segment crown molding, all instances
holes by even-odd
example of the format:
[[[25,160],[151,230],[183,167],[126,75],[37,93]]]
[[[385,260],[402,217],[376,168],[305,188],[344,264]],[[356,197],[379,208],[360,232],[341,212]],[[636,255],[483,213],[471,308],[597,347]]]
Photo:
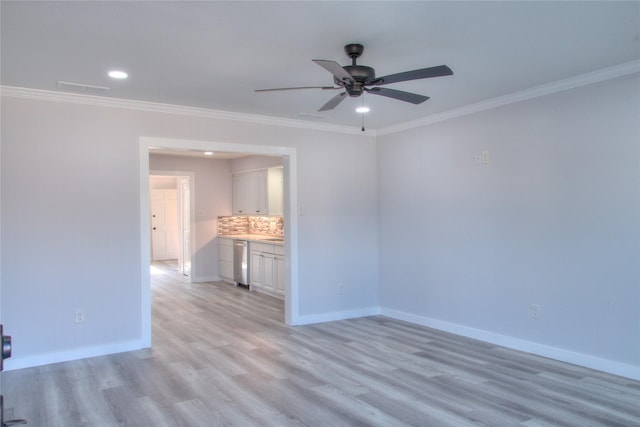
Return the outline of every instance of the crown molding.
[[[357,135],[376,136],[375,130],[362,131],[357,127],[352,127],[319,123],[311,123],[306,121],[268,116],[233,112],[203,108],[134,100],[114,98],[46,90],[8,86],[0,86],[0,96],[59,102],[142,111],[172,114],[204,118],[227,120],[248,123],[313,130]]]
[[[306,121],[251,114],[151,102],[103,97],[98,96],[9,86],[0,86],[0,96],[42,100],[154,112],[233,121],[266,125],[358,135],[375,136],[386,135],[425,126],[527,100],[560,92],[632,74],[640,73],[640,59],[625,63],[527,89],[421,118],[378,129],[372,129],[362,132],[360,128],[319,123],[311,123]]]
[[[538,86],[465,106],[411,121],[404,122],[399,124],[377,129],[376,135],[387,135],[444,121],[484,111],[511,104],[572,89],[632,74],[640,73],[640,59],[584,74]]]

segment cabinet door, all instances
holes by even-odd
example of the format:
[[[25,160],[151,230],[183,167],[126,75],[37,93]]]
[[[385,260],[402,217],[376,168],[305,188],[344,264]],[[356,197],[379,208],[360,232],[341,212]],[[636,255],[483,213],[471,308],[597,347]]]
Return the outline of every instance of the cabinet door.
[[[273,273],[275,291],[284,294],[285,292],[285,262],[284,258],[279,256],[275,256],[274,259],[274,275]]]
[[[219,256],[219,260],[230,262],[233,262],[233,240],[225,238],[219,238],[218,251]]]
[[[254,185],[253,208],[255,214],[264,215],[269,215],[268,194],[267,187],[268,183],[267,170],[261,170],[253,172],[254,176]]]
[[[275,290],[274,283],[274,255],[267,253],[263,253],[264,269],[263,268],[264,278],[264,288],[272,291]]]
[[[248,214],[250,209],[249,198],[249,193],[251,189],[251,177],[244,173],[242,174],[234,174],[232,178],[232,209],[234,214]]]
[[[263,288],[264,284],[264,257],[262,253],[257,251],[250,251],[250,276],[249,278],[251,287]]]
[[[220,277],[229,281],[233,281],[233,240],[224,238],[219,238],[218,251],[218,270]]]
[[[247,209],[244,205],[244,200],[242,200],[243,188],[242,189],[243,181],[241,175],[234,174],[232,177],[232,210],[234,214],[238,214],[242,213],[243,209]]]
[[[219,263],[219,274],[222,279],[227,279],[225,280],[232,281],[233,279],[233,263],[220,260]]]
[[[276,215],[280,216],[283,215],[283,195],[284,191],[283,180],[283,167],[275,167],[273,168],[269,168],[267,172],[267,181],[268,207],[269,215]]]

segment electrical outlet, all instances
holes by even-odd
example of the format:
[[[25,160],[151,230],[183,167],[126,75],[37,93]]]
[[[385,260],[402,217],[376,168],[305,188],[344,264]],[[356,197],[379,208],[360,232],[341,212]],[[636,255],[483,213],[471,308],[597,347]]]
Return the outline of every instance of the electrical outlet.
[[[485,165],[490,163],[490,153],[487,149],[482,151],[474,153],[474,164],[479,165]]]
[[[75,323],[84,323],[85,321],[85,311],[82,309],[76,309],[75,312]]]
[[[538,304],[531,304],[530,309],[530,317],[533,319],[537,319],[539,318],[540,310],[540,305]]]
[[[343,283],[339,282],[341,283],[338,283],[338,291],[339,295],[342,295],[343,293],[343,287],[344,287]]]
[[[485,150],[481,152],[481,163],[484,164],[488,164],[490,161],[490,155],[488,150]]]

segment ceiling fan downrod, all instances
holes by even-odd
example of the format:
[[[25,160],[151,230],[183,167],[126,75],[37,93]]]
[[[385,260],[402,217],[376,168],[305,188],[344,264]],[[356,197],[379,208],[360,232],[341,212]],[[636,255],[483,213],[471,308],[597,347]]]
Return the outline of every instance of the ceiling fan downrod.
[[[362,55],[364,48],[364,46],[360,44],[352,43],[354,44],[347,44],[344,48],[346,55],[352,59],[352,65],[356,67],[356,59],[358,58]]]

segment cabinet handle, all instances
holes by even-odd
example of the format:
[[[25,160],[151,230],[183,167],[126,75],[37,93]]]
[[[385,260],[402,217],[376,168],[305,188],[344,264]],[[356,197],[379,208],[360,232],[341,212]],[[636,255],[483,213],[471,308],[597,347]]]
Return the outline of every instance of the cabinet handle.
[[[2,338],[2,359],[10,358],[12,354],[12,337],[10,336],[3,335]]]
[[[3,369],[3,363],[4,359],[11,357],[12,349],[12,341],[11,336],[4,335],[4,329],[2,324],[0,324],[1,357],[0,360],[0,371],[4,370]],[[0,400],[3,398],[0,394]]]
[[[2,427],[6,427],[14,425],[23,424],[27,424],[27,421],[22,419],[17,419],[13,420],[10,420],[4,421]]]

